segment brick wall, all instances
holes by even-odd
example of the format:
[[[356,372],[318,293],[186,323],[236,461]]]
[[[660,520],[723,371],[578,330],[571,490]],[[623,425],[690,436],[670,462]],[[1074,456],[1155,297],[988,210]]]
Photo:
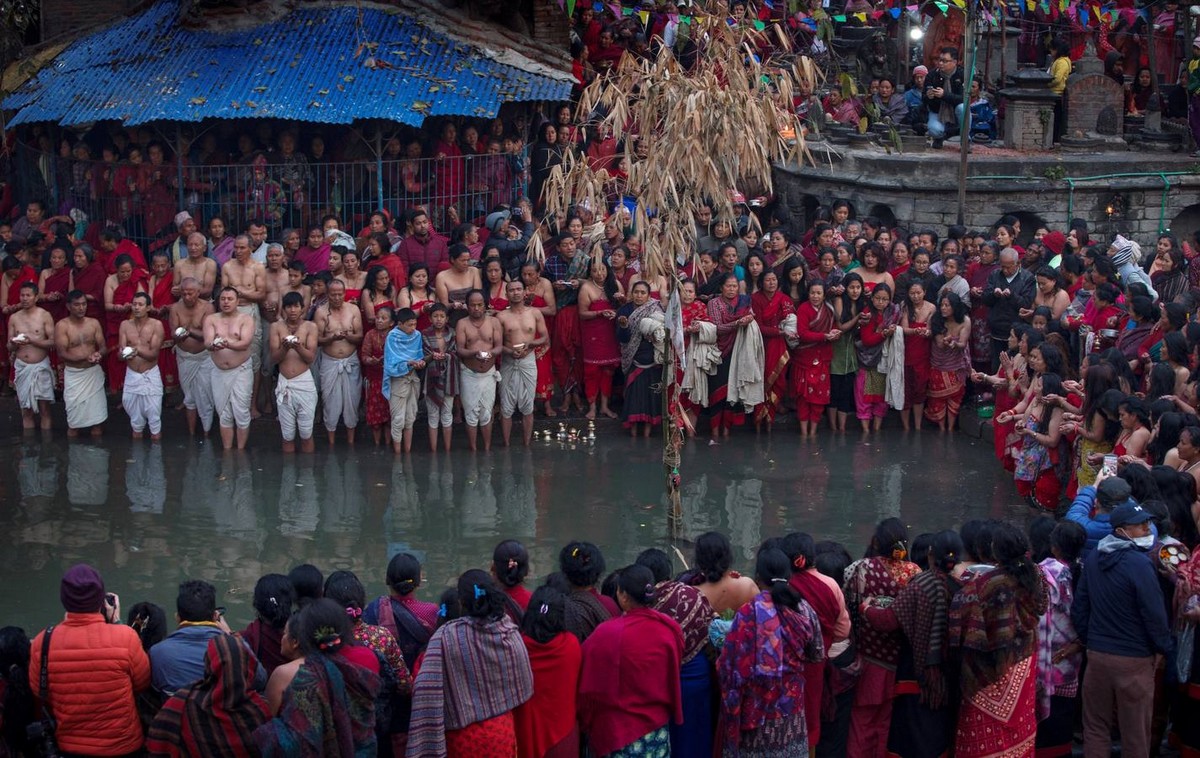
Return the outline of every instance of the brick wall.
[[[565,50],[569,48],[569,23],[564,9],[560,8],[556,0],[534,0],[534,18],[533,37],[538,41],[559,47]]]
[[[41,0],[42,39],[47,40],[92,29],[126,12],[138,4],[132,0]]]
[[[1086,73],[1072,75],[1068,78],[1067,87],[1064,94],[1067,125],[1066,136],[1082,136],[1088,132],[1096,130],[1099,114],[1106,107],[1113,107],[1118,115],[1123,113],[1123,92],[1121,86],[1104,74]],[[1123,132],[1123,119],[1117,118],[1117,134]]]

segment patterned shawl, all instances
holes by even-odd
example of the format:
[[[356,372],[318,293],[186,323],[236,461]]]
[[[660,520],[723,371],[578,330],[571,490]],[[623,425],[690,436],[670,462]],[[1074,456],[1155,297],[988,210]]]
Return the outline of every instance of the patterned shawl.
[[[341,758],[365,758],[377,755],[377,742],[375,732],[375,700],[380,687],[380,677],[339,654],[308,655],[288,689],[284,705],[279,715],[256,730],[253,736],[263,758],[317,758],[337,756]]]
[[[599,624],[610,619],[612,615],[590,589],[577,589],[568,594],[565,607],[565,622],[566,630],[574,634],[583,642]]]
[[[696,588],[668,578],[654,587],[656,600],[653,608],[677,622],[683,634],[684,648],[682,663],[686,664],[702,651],[708,640],[710,622],[717,617],[705,595]]]
[[[422,332],[426,363],[426,371],[425,394],[440,408],[448,397],[453,397],[458,394],[459,366],[456,350],[455,331],[448,327],[442,335],[436,327],[430,326]],[[446,358],[440,361],[432,359],[433,345],[442,344],[443,349],[436,351],[446,354]]]
[[[528,653],[518,630],[506,615],[494,621],[465,617],[447,623],[431,637],[416,678],[406,755],[417,757],[446,755],[446,730],[457,730],[510,712],[533,696],[533,679]]]
[[[962,666],[962,690],[964,697],[970,698],[984,688],[1001,680],[1012,666],[1034,654],[1036,650],[1036,632],[1040,616],[1048,609],[1048,595],[1045,581],[1040,571],[1036,571],[1037,589],[1034,593],[1027,592],[1008,572],[998,569],[970,578],[954,598],[950,613],[950,647],[961,648]]]
[[[957,580],[944,572],[932,569],[924,571],[913,578],[897,598],[893,609],[912,650],[914,670],[922,692],[922,701],[933,707],[939,707],[945,694],[942,666],[946,661],[946,649],[950,601],[959,588]]]
[[[659,301],[651,299],[644,304],[635,308],[627,317],[627,329],[629,333],[629,338],[621,347],[621,364],[623,372],[628,373],[632,368],[637,351],[641,344],[643,336],[639,327],[641,320],[656,314],[662,316],[664,312]]]
[[[222,758],[253,755],[252,744],[254,731],[270,718],[267,703],[252,687],[257,662],[240,638],[226,634],[210,638],[205,655],[205,675],[197,684],[179,690],[165,703],[150,728],[147,743],[148,754],[155,756],[186,756],[194,758]]]
[[[861,612],[862,603],[869,598],[897,598],[911,579],[920,573],[919,567],[911,562],[879,556],[856,561],[846,570],[843,590],[847,608],[851,616],[856,647],[863,656],[883,665],[893,667],[898,663],[901,641],[897,632],[884,632],[873,627]]]

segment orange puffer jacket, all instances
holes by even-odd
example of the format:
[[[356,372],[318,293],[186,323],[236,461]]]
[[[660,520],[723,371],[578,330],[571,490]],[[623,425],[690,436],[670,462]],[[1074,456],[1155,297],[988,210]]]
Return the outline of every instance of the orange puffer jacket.
[[[49,702],[57,724],[57,741],[61,751],[92,756],[115,756],[131,753],[142,748],[144,738],[134,698],[135,693],[145,690],[151,683],[150,664],[136,633],[128,626],[106,623],[101,613],[67,613],[64,621],[54,627],[49,652]],[[35,695],[41,698],[40,685],[41,652],[45,631],[37,635],[32,644],[29,681]]]

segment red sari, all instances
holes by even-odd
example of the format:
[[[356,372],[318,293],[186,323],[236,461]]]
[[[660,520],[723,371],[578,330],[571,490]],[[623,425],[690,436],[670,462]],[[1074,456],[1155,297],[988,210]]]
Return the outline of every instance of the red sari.
[[[74,288],[83,292],[88,297],[86,317],[95,319],[104,325],[105,320],[104,293],[107,276],[103,263],[97,262],[91,263],[83,269],[74,269]]]
[[[563,631],[545,644],[523,635],[533,675],[534,696],[514,710],[519,758],[544,758],[561,755],[577,757],[580,753],[576,713],[576,696],[582,660],[582,648],[575,635]]]
[[[593,402],[600,396],[611,397],[612,387],[612,378],[616,368],[620,363],[620,346],[617,338],[615,322],[600,316],[581,321],[580,326],[584,385],[585,393],[589,402]],[[607,299],[596,299],[591,302],[588,310],[594,314],[614,308]]]
[[[128,317],[127,313],[110,312],[106,311],[104,323],[107,354],[105,362],[105,368],[110,390],[115,393],[123,389],[125,374],[125,363],[120,359],[117,348],[120,326]],[[142,270],[135,268],[128,281],[118,284],[114,291],[113,298],[113,306],[130,304],[136,292],[145,290],[146,273]]]
[[[158,364],[165,390],[171,390],[179,386],[177,359],[173,348],[174,344],[169,315],[163,315],[158,319],[162,322],[165,337],[163,346],[160,350]],[[176,302],[177,298],[170,292],[173,286],[173,272],[168,272],[163,278],[153,284],[151,291],[152,307],[159,309],[167,309]]]
[[[989,371],[991,367],[991,337],[988,319],[990,308],[983,303],[981,298],[974,298],[970,314],[972,320],[971,341],[971,360],[974,366],[983,371]],[[972,263],[967,268],[965,276],[970,288],[984,289],[990,274],[999,267],[996,263],[986,265],[979,263]],[[1000,412],[997,407],[996,414]]]
[[[830,401],[831,383],[829,369],[833,356],[833,344],[825,336],[836,327],[836,317],[828,303],[823,303],[819,310],[806,301],[797,308],[797,335],[801,344],[797,347],[792,372],[792,387],[796,399],[798,420],[803,421],[819,422],[821,414]]]
[[[534,353],[537,367],[537,379],[535,393],[535,399],[549,401],[553,394],[554,380],[550,346],[550,340],[536,348]],[[534,295],[530,303],[531,307],[539,310],[547,306],[546,300],[538,295]],[[555,316],[544,316],[547,332],[553,334]],[[540,338],[545,335],[538,333],[534,338]]]
[[[45,282],[45,294],[59,293],[62,299],[54,300],[48,300],[42,303],[42,307],[49,312],[53,320],[57,323],[68,315],[66,294],[70,291],[71,268],[65,266],[57,270],[51,270]]]
[[[791,299],[778,289],[770,299],[764,292],[757,292],[751,296],[752,307],[763,337],[765,357],[765,402],[756,409],[755,421],[773,421],[780,402],[788,389],[788,378],[787,371],[790,355],[786,340],[779,326],[786,317],[796,312]]]
[[[386,334],[381,334],[378,329],[371,328],[366,334],[360,348],[361,372],[366,385],[364,389],[367,421],[370,426],[378,426],[390,423],[391,415],[389,400],[382,395],[383,369],[382,363],[374,364],[366,364],[365,358],[370,357],[383,360]]]
[[[695,321],[708,321],[707,306],[698,299],[689,304],[682,305],[682,322],[684,333],[685,352],[688,345],[692,336],[687,332],[687,328]],[[675,385],[679,400],[684,410],[698,412],[702,408],[699,404],[694,402],[685,394],[679,393],[678,388],[682,387],[683,373],[680,362],[681,356],[675,356],[676,374]]]

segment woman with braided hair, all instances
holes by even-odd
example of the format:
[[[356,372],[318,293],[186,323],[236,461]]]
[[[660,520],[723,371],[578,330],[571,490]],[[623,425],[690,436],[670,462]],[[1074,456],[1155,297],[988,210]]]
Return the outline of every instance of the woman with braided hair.
[[[637,564],[620,569],[616,598],[624,614],[598,626],[583,644],[583,661],[579,687],[579,722],[592,755],[613,758],[670,754],[669,723],[682,723],[681,664],[684,646],[682,631],[675,621],[652,608],[656,598],[653,572],[649,568]]]
[[[287,690],[280,715],[255,730],[254,740],[264,758],[374,755],[377,751],[375,701],[380,687],[379,660],[371,650],[354,645],[352,624],[344,609],[331,599],[323,598],[312,602],[300,612],[296,627],[299,647],[305,658]]]
[[[806,712],[806,664],[824,661],[825,655],[818,615],[790,584],[793,565],[784,551],[767,542],[757,553],[755,577],[760,592],[736,612],[718,663],[718,674],[722,689],[723,755],[746,758],[774,756],[793,756],[800,758],[810,753]]]
[[[505,597],[486,572],[474,568],[460,575],[456,588],[463,616],[443,624],[430,639],[415,681],[406,755],[411,757],[444,756],[451,758],[511,758],[517,751],[514,710],[533,696],[533,677],[528,653],[518,630],[505,613]]]

